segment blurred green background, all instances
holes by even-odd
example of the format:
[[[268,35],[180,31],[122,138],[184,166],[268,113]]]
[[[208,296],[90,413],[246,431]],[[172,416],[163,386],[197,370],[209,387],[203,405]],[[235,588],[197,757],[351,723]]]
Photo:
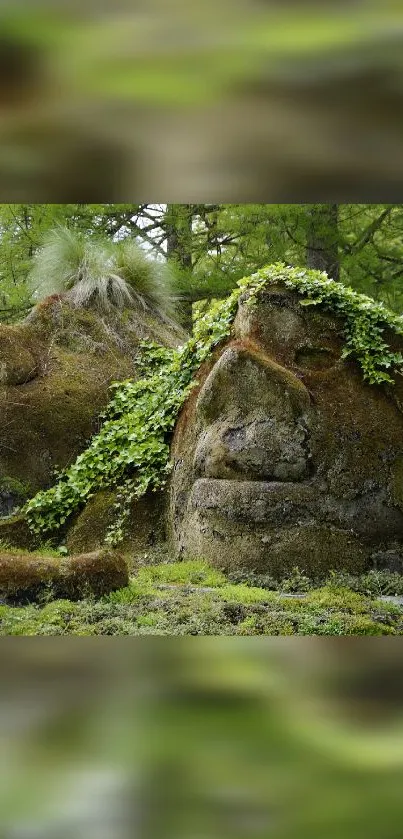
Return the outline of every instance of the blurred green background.
[[[403,745],[401,641],[397,640],[235,639],[216,638],[137,641],[101,639],[97,642],[45,639],[3,643],[3,676],[0,708],[2,725],[1,837],[127,837],[131,836],[221,839],[225,837],[261,837],[355,839],[393,839],[401,836]]]
[[[20,2],[3,4],[0,16],[0,163],[2,200],[161,200],[282,201],[399,200],[403,181],[401,146],[402,52],[402,2],[265,2],[261,0],[206,0],[200,5],[177,0],[150,0],[146,3],[65,3]]]

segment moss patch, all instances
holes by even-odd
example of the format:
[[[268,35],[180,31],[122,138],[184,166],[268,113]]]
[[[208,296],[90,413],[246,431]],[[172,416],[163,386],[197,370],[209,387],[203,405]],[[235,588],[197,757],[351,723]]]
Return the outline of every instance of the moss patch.
[[[76,518],[69,531],[66,542],[67,546],[70,551],[77,551],[94,550],[102,545],[109,526],[113,519],[113,510],[116,499],[116,494],[112,491],[99,491],[94,497],[90,499],[82,512]]]
[[[35,549],[38,545],[38,538],[32,533],[24,516],[20,515],[15,515],[0,520],[0,544],[11,546],[22,549],[31,550]]]
[[[313,576],[317,574],[325,574],[332,569],[342,569],[357,574],[364,571],[368,566],[368,552],[357,538],[350,533],[321,525],[308,525],[301,527],[294,527],[284,530],[277,541],[268,552],[267,564],[271,573],[280,577],[289,572],[299,563]]]
[[[390,491],[393,502],[401,509],[403,510],[403,457],[398,457],[392,468],[391,473]]]
[[[105,490],[96,493],[89,501],[70,527],[66,540],[67,547],[72,552],[89,551],[97,549],[103,545],[108,529],[114,520],[117,491]],[[165,500],[162,492],[155,493],[150,492],[132,504],[129,518],[127,522],[125,539],[121,545],[122,551],[134,554],[146,551],[164,538],[165,524]]]
[[[0,325],[0,386],[8,385],[13,386],[24,384],[37,376],[38,370],[36,358],[30,347],[23,329],[21,326],[10,326]]]
[[[108,400],[108,386],[113,380],[133,375],[134,367],[131,359],[106,344],[105,351],[91,354],[88,346],[75,352],[53,341],[50,334],[47,344],[42,345],[38,364],[41,374],[19,385],[18,390],[10,383],[0,389],[0,409],[3,420],[3,425],[0,443],[0,471],[31,486],[31,494],[54,480],[54,470],[66,467],[86,445],[91,437],[98,429],[98,417]],[[27,334],[35,331],[33,326],[25,326]]]

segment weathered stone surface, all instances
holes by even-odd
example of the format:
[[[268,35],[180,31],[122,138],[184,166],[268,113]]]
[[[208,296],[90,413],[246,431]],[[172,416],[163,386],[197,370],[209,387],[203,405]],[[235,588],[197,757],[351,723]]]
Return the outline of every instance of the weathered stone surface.
[[[194,466],[197,474],[219,478],[243,478],[293,480],[303,479],[309,474],[310,454],[307,441],[311,410],[308,392],[297,381],[284,377],[282,370],[275,364],[255,353],[239,348],[235,345],[224,351],[201,389],[197,402],[197,411],[204,423],[205,431],[200,435],[194,458]]]
[[[337,567],[359,572],[372,564],[374,556],[403,543],[403,444],[402,385],[387,389],[364,383],[358,364],[340,358],[343,346],[342,321],[317,308],[301,306],[301,298],[282,286],[268,288],[254,307],[241,300],[231,339],[200,372],[198,388],[191,394],[178,420],[172,447],[173,471],[170,502],[171,534],[176,550],[182,556],[203,557],[226,569],[244,568],[279,575],[297,565],[308,572],[324,571]],[[402,348],[403,342],[393,337],[394,349]]]

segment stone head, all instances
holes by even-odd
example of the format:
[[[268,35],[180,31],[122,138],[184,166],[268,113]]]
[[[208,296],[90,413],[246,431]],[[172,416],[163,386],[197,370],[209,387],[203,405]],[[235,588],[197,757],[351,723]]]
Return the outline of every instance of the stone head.
[[[342,358],[344,322],[316,306],[303,306],[299,295],[279,285],[266,288],[252,307],[242,296],[230,338],[199,373],[197,386],[186,404],[177,423],[172,450],[171,521],[176,550],[186,557],[203,557],[228,570],[246,569],[276,575],[286,573],[296,566],[315,573],[338,567],[354,571],[363,570],[379,557],[391,556],[403,538],[403,417],[399,406],[400,382],[388,387],[366,384],[358,363]]]

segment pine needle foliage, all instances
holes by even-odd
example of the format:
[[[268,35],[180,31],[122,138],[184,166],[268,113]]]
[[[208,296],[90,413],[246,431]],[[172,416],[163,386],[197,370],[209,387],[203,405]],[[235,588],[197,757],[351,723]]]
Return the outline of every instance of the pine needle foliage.
[[[351,357],[360,364],[364,379],[375,385],[393,384],[392,372],[403,372],[403,355],[392,351],[382,335],[387,327],[399,335],[403,335],[403,320],[383,305],[328,278],[326,274],[317,271],[292,268],[281,263],[265,268],[242,280],[226,300],[214,302],[208,311],[197,320],[193,335],[185,345],[176,350],[170,350],[151,344],[144,344],[144,376],[136,381],[130,380],[112,385],[113,396],[103,416],[103,426],[90,445],[65,472],[56,486],[35,496],[26,506],[26,515],[31,529],[38,533],[56,529],[101,487],[118,488],[115,523],[111,527],[107,540],[112,546],[122,540],[132,501],[150,490],[157,490],[164,486],[170,471],[169,442],[179,411],[196,383],[197,370],[211,354],[215,347],[230,335],[240,296],[246,305],[254,306],[267,285],[280,283],[302,295],[301,305],[317,305],[343,318],[345,339],[344,358]]]
[[[85,235],[81,232],[59,226],[49,231],[34,257],[28,280],[34,301],[39,301],[51,294],[64,294],[77,307],[94,307],[106,313],[112,308],[121,310],[135,306],[154,310],[162,317],[172,317],[174,313],[173,280],[166,265],[149,259],[132,238],[116,242],[106,237]]]

